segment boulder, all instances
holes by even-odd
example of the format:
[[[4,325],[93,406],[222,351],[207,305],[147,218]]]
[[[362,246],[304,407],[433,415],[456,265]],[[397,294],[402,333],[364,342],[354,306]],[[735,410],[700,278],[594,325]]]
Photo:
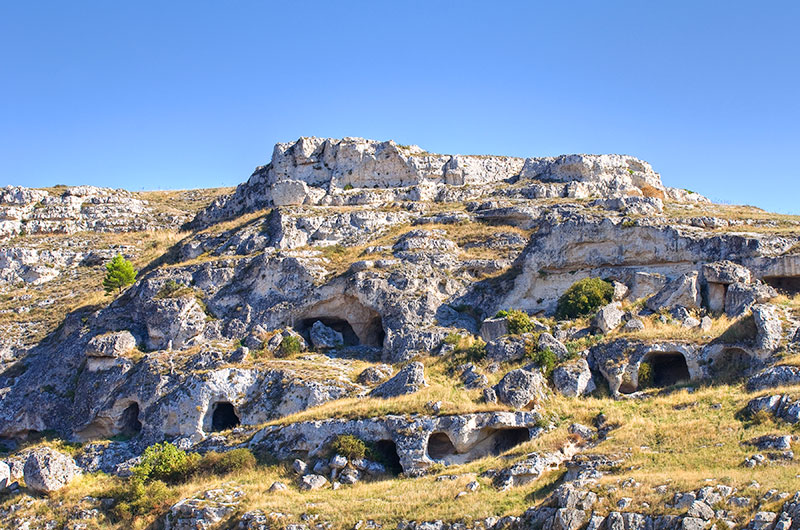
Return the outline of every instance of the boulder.
[[[368,367],[359,374],[357,378],[357,382],[363,385],[374,385],[382,382],[391,377],[393,370],[391,366],[387,364],[378,364],[380,365]]]
[[[606,334],[618,327],[622,321],[624,313],[620,308],[620,302],[614,302],[600,308],[593,318],[592,323],[593,327],[597,329],[604,334]]]
[[[768,285],[759,283],[753,284],[736,283],[729,286],[726,293],[725,302],[725,311],[726,315],[732,318],[736,318],[742,315],[751,309],[756,304],[764,303],[777,296],[777,291]]]
[[[484,320],[480,329],[480,337],[487,343],[497,338],[508,334],[508,319],[504,317],[502,318],[493,318]]]
[[[644,323],[641,319],[637,318],[632,318],[626,322],[622,329],[622,331],[627,333],[639,331],[645,329]]]
[[[747,390],[753,392],[761,390],[789,385],[795,385],[800,384],[800,367],[790,366],[772,366],[760,371],[749,378],[746,385]]]
[[[370,395],[374,397],[388,398],[416,392],[427,385],[424,375],[424,365],[419,362],[413,362],[402,369],[393,377],[373,390]]]
[[[136,346],[136,340],[132,334],[128,331],[119,331],[96,336],[91,339],[87,345],[86,354],[87,357],[105,357],[112,358],[121,356],[133,350]]]
[[[529,334],[524,334],[520,335],[507,335],[496,338],[486,344],[486,354],[488,359],[497,362],[507,362],[519,360],[525,358],[529,352],[530,344],[533,339],[533,335]]]
[[[584,359],[580,359],[573,363],[561,365],[555,368],[553,372],[553,383],[555,390],[565,396],[574,397],[586,395],[594,391],[596,387],[592,377],[588,362]]]
[[[617,281],[613,281],[612,283],[614,290],[612,297],[612,301],[619,301],[624,300],[629,293],[629,289],[626,285],[622,283]]]
[[[47,447],[41,447],[30,452],[24,466],[24,479],[28,488],[40,493],[50,493],[61,489],[81,473],[73,458]]]
[[[638,272],[634,274],[633,284],[628,295],[629,300],[637,300],[651,296],[658,292],[667,284],[668,280],[664,275],[656,273]]]
[[[567,508],[559,508],[553,516],[552,525],[552,530],[578,530],[582,528],[587,519],[587,513],[582,510]]]
[[[515,369],[506,374],[494,388],[499,401],[516,409],[530,409],[546,399],[546,382],[541,373],[522,369]]]
[[[565,345],[560,342],[549,333],[545,332],[540,334],[537,345],[539,351],[543,351],[547,349],[551,350],[556,356],[560,360],[564,359],[569,356],[569,352]]]
[[[751,273],[749,269],[741,265],[726,260],[705,264],[703,267],[703,276],[707,282],[728,285],[735,283],[749,283],[751,280]]]
[[[10,485],[11,481],[10,467],[4,462],[0,461],[0,491],[4,490]]]
[[[701,300],[698,284],[698,272],[691,272],[680,276],[672,280],[664,286],[661,290],[648,300],[646,304],[647,308],[655,312],[672,309],[676,307],[683,307],[691,309],[699,308]]]
[[[310,330],[310,339],[315,348],[326,349],[334,348],[344,345],[343,335],[322,323],[321,321],[315,321]]]
[[[460,367],[459,366],[460,377],[466,389],[482,388],[488,386],[488,379],[486,375],[480,373],[477,368],[473,363],[469,363]]]
[[[752,311],[757,330],[756,348],[766,351],[773,351],[779,347],[781,341],[783,329],[782,324],[777,307],[767,304],[760,304],[753,306]]]
[[[284,483],[275,481],[272,484],[268,490],[270,492],[280,491],[284,491],[288,489],[286,485]]]
[[[219,523],[236,511],[239,505],[244,498],[244,492],[227,488],[221,488],[205,491],[191,498],[181,500],[170,508],[164,518],[164,530],[203,530],[217,528]]]
[[[314,490],[322,488],[326,486],[328,482],[324,476],[316,474],[308,474],[310,475],[305,475],[301,478],[299,486],[301,490]]]

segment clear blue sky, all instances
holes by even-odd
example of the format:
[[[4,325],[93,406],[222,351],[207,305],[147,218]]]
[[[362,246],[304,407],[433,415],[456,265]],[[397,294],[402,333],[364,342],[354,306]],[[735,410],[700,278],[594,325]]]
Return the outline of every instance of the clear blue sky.
[[[245,180],[255,166],[269,162],[273,143],[305,136],[357,136],[417,144],[432,152],[534,156],[574,153],[627,153],[650,161],[668,185],[692,189],[719,201],[752,204],[779,212],[800,213],[800,2],[687,1],[683,2],[596,1],[576,2],[355,2],[335,1],[271,2],[17,1],[0,5],[0,184],[39,186],[85,183],[138,190],[233,185]]]

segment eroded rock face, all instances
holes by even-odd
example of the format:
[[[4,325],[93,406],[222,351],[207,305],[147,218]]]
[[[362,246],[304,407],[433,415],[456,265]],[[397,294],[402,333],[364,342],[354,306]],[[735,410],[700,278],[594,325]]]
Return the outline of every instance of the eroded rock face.
[[[375,397],[388,398],[416,392],[427,385],[424,373],[424,365],[419,362],[414,362],[405,367],[401,370],[393,377],[373,390],[370,394]]]
[[[556,391],[566,396],[574,397],[588,395],[596,389],[588,363],[585,359],[580,359],[576,362],[557,366],[553,372],[553,384]]]
[[[537,371],[530,371],[522,369],[516,369],[506,374],[494,388],[499,401],[516,409],[525,409],[529,410],[546,400],[546,382],[541,374]]]
[[[24,466],[24,479],[28,488],[41,493],[51,493],[62,488],[82,472],[71,457],[49,448],[43,447],[30,452]]]

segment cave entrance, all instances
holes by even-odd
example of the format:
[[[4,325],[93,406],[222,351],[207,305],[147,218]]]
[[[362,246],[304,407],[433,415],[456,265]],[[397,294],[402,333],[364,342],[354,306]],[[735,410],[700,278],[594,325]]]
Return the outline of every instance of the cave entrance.
[[[734,383],[744,378],[753,369],[754,363],[753,357],[741,348],[731,347],[725,348],[715,360],[712,366],[712,371],[713,377],[717,382],[724,383]]]
[[[212,420],[211,424],[212,432],[224,431],[240,425],[240,420],[233,406],[230,402],[218,402],[214,404],[212,411]]]
[[[645,360],[650,364],[650,382],[653,387],[668,387],[682,382],[686,382],[691,379],[687,363],[683,354],[676,352],[650,353]]]
[[[445,458],[456,454],[456,449],[449,436],[443,432],[431,433],[428,440],[427,449],[428,456],[433,460],[441,460]]]
[[[398,475],[403,472],[403,469],[400,462],[400,458],[397,449],[396,443],[391,440],[379,440],[373,445],[377,460],[384,465],[389,473],[393,475]]]
[[[517,446],[530,440],[530,432],[528,428],[518,427],[498,430],[494,435],[494,441],[493,454],[498,455],[503,453]]]
[[[362,344],[352,327],[346,320],[334,317],[316,317],[314,318],[308,318],[301,321],[300,326],[298,330],[310,344],[310,336],[311,327],[318,321],[330,328],[342,334],[344,346],[356,346]]]
[[[139,421],[140,409],[138,403],[132,402],[122,412],[120,419],[120,435],[130,438],[141,432],[142,424],[140,420]]]
[[[772,277],[763,277],[764,282],[781,292],[792,295],[800,293],[800,276],[772,276]]]

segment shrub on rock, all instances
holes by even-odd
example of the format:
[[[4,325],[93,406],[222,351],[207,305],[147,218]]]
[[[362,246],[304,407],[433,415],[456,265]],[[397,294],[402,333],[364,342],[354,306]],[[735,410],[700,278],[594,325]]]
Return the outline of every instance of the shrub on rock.
[[[519,334],[528,333],[534,331],[536,327],[534,322],[526,312],[514,309],[510,309],[508,310],[500,310],[495,316],[495,318],[506,318],[508,333],[513,334]]]
[[[598,278],[586,278],[576,282],[569,288],[564,293],[559,299],[557,307],[557,317],[564,319],[574,318],[591,314],[601,307],[610,303],[614,293],[614,287],[612,283]]]
[[[367,452],[367,447],[364,441],[352,435],[345,435],[338,435],[330,444],[330,450],[332,454],[344,456],[350,461],[364,458]]]

